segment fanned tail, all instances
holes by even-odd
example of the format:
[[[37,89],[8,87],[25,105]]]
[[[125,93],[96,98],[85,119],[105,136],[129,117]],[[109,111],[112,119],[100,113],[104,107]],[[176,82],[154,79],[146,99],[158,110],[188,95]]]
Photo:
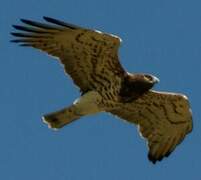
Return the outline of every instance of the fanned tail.
[[[74,121],[75,120],[80,118],[81,117],[76,114],[75,114],[73,110],[73,106],[70,106],[72,107],[62,109],[62,110],[48,114],[44,115],[42,118],[44,123],[48,124],[48,127],[51,128],[55,129],[59,129],[68,124]]]

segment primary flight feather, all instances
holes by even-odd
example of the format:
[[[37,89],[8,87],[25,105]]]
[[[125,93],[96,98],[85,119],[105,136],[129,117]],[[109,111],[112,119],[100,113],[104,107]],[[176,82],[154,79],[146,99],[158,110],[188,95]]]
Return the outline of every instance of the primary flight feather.
[[[55,57],[59,58],[60,62],[64,65],[65,72],[70,75],[73,81],[80,89],[81,93],[81,97],[70,106],[56,112],[48,114],[43,117],[44,122],[48,124],[49,127],[57,129],[85,115],[94,114],[100,112],[108,112],[137,125],[141,134],[147,141],[149,149],[148,158],[154,163],[164,157],[169,155],[184,138],[187,133],[191,132],[192,128],[192,117],[189,102],[186,96],[182,94],[160,92],[149,90],[160,80],[152,75],[143,73],[139,74],[132,74],[123,69],[119,61],[118,54],[118,50],[121,42],[120,38],[114,35],[103,33],[99,31],[84,28],[48,17],[44,17],[46,24],[29,20],[21,19],[25,26],[17,25],[12,26],[19,31],[10,33],[17,38],[11,42],[19,43],[22,46],[29,46],[43,51]]]

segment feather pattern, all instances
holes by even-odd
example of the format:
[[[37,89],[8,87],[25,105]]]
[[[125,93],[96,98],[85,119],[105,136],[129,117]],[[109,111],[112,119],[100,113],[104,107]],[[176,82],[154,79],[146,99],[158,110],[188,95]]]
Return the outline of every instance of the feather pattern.
[[[17,38],[10,41],[16,43],[22,46],[32,47],[47,53],[52,56],[57,57],[64,66],[65,71],[72,79],[76,85],[80,88],[82,95],[79,99],[70,106],[56,112],[45,115],[42,119],[52,128],[60,128],[85,115],[106,111],[138,126],[140,134],[146,139],[149,148],[148,159],[154,163],[161,161],[164,157],[168,157],[176,147],[192,129],[192,115],[188,99],[184,95],[173,93],[150,91],[155,83],[159,82],[158,78],[148,74],[132,74],[125,71],[119,61],[118,54],[118,50],[121,42],[120,38],[114,35],[103,33],[99,31],[84,28],[68,23],[48,17],[44,17],[45,23],[38,22],[30,20],[21,19],[22,25],[12,25],[17,31],[10,34]]]
[[[147,140],[149,149],[148,158],[154,163],[163,159],[163,157],[168,157],[178,144],[182,142],[186,134],[190,133],[192,129],[192,116],[190,106],[188,100],[184,95],[180,94],[159,92],[153,91],[149,91],[143,95],[139,98],[129,103],[119,103],[114,106],[116,107],[108,111],[111,113],[134,124],[139,125],[139,130],[142,136]]]
[[[14,25],[13,27],[22,32],[12,32],[11,34],[18,38],[11,41],[17,43],[18,43],[22,46],[30,46],[41,50],[46,52],[51,55],[59,58],[61,62],[64,66],[66,73],[70,75],[73,80],[75,84],[79,86],[82,92],[85,92],[90,90],[97,89],[101,93],[101,88],[109,89],[115,86],[119,86],[120,87],[123,76],[125,72],[120,63],[118,57],[118,50],[120,43],[120,39],[116,36],[99,32],[94,31],[83,28],[48,17],[44,17],[44,20],[52,24],[46,24],[24,19],[20,19],[25,26]]]

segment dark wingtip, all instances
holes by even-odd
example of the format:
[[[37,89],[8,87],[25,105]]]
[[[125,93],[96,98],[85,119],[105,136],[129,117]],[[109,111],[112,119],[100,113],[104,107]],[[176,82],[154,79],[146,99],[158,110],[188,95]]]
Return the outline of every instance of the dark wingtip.
[[[58,25],[72,29],[75,29],[80,28],[78,26],[68,23],[55,19],[50,17],[44,16],[43,15],[43,19],[47,21],[48,22]]]
[[[54,19],[52,18],[47,16],[43,16],[43,19],[47,21]]]
[[[12,25],[13,28],[18,29],[19,26],[17,25]]]
[[[33,32],[33,30],[23,26],[17,25],[13,25],[11,26],[17,30],[31,32]]]
[[[43,16],[43,19],[49,22],[59,22],[59,20],[46,16]]]
[[[29,22],[29,20],[21,18],[20,21],[24,23],[27,23],[28,20]]]
[[[11,35],[15,36],[15,33],[14,32],[10,32]]]
[[[19,44],[19,46],[26,47],[32,47],[30,46],[34,47],[32,45],[28,44]]]
[[[32,26],[37,27],[44,29],[52,29],[53,30],[57,28],[52,26],[51,26],[47,24],[42,23],[30,20],[24,19],[20,19],[22,23],[24,23]]]
[[[10,33],[12,36],[19,37],[26,37],[29,36],[21,33],[12,32]]]
[[[35,26],[33,25],[34,23],[34,22],[30,20],[20,18],[22,19],[19,20],[23,23],[30,25]]]
[[[17,45],[25,47],[26,45],[26,47],[30,47],[32,45],[25,43],[19,42],[19,40],[10,40],[11,43],[20,43]]]
[[[11,43],[18,43],[20,41],[16,40],[10,40]]]
[[[167,157],[173,152],[170,151],[166,153],[165,156]]]
[[[162,161],[164,157],[163,155],[157,158],[152,155],[151,154],[150,152],[148,155],[148,159],[154,164],[156,164],[157,161]],[[166,154],[165,157],[167,157],[172,153],[170,152]]]
[[[148,159],[154,164],[156,164],[157,159],[149,153],[148,155]]]
[[[163,158],[163,156],[161,156],[156,160],[161,161]]]

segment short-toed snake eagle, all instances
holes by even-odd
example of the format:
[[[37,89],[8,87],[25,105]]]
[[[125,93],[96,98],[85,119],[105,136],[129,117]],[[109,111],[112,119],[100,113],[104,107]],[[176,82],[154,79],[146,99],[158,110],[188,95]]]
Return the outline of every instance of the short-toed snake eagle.
[[[148,158],[154,163],[171,153],[179,143],[181,143],[187,133],[191,132],[192,128],[192,119],[191,112],[188,100],[186,96],[182,94],[159,92],[150,90],[154,84],[158,82],[157,78],[149,74],[132,74],[127,72],[120,64],[118,56],[118,50],[121,42],[120,38],[114,35],[103,33],[99,31],[84,28],[47,17],[43,18],[50,24],[46,24],[28,20],[21,19],[25,26],[14,25],[13,27],[21,32],[10,33],[18,39],[11,41],[18,43],[22,46],[29,46],[43,51],[55,57],[59,58],[60,62],[64,65],[65,72],[70,75],[75,84],[80,88],[81,93],[81,97],[70,106],[56,112],[45,115],[43,119],[50,127],[58,129],[71,122],[83,116],[100,112],[108,112],[137,125],[141,134],[147,141],[149,149]]]

